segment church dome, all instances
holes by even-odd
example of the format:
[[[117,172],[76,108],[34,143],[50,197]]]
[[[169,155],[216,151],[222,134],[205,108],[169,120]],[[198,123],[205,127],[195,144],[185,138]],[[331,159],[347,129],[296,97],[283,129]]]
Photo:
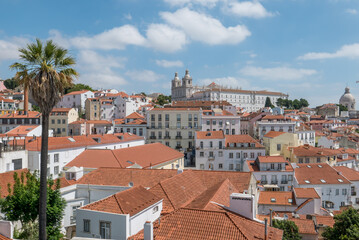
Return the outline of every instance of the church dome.
[[[339,101],[339,104],[346,106],[348,109],[349,110],[355,110],[355,100],[354,96],[350,93],[350,90],[347,86],[345,89],[345,92],[341,97]]]

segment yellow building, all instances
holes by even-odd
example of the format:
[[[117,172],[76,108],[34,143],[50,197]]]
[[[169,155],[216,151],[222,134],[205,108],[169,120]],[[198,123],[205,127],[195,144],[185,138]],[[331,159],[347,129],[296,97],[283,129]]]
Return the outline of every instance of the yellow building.
[[[49,129],[52,129],[55,137],[66,136],[68,136],[68,124],[75,121],[79,118],[77,109],[71,108],[54,108],[51,113],[50,116],[50,120]]]
[[[327,163],[333,166],[336,162],[338,153],[338,150],[331,149],[327,148],[320,148],[311,146],[307,144],[304,145],[296,147],[288,147],[284,149],[283,150],[283,156],[288,160],[293,163]]]
[[[266,151],[266,155],[272,156],[276,156],[283,155],[283,150],[290,146],[296,147],[299,145],[297,135],[293,133],[283,132],[271,131],[269,132],[263,136],[263,144],[265,147]]]

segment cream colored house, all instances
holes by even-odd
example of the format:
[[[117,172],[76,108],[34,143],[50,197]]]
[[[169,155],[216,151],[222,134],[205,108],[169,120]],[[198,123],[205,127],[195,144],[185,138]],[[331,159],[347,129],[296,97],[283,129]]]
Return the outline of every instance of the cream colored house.
[[[74,108],[54,108],[51,113],[50,116],[50,120],[49,129],[52,129],[53,131],[54,136],[58,137],[61,136],[68,136],[68,124],[73,122],[75,121],[79,118],[78,111]]]
[[[326,163],[332,166],[336,164],[337,160],[338,150],[331,149],[327,148],[323,148],[315,147],[314,147],[307,144],[301,146],[295,147],[288,147],[283,149],[283,156],[288,160],[293,163],[306,163],[304,164],[313,163]]]
[[[193,149],[195,144],[194,140],[195,132],[201,130],[202,124],[201,125],[202,117],[202,108],[155,108],[148,112],[147,119],[147,142],[152,143],[159,142],[174,149],[186,152],[191,152]]]
[[[296,134],[292,133],[282,132],[271,131],[269,132],[263,136],[263,144],[265,147],[266,151],[266,155],[272,156],[276,156],[283,155],[283,149],[285,149],[289,146],[297,147],[299,144],[298,139]]]
[[[96,97],[98,98],[90,98],[86,99],[85,104],[85,118],[88,120],[100,120],[100,98]]]

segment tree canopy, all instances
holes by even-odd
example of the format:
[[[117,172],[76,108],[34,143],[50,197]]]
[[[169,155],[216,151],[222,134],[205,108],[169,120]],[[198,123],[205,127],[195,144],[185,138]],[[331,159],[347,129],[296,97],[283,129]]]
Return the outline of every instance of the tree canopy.
[[[9,89],[13,90],[17,87],[19,86],[19,82],[15,79],[13,78],[8,79],[4,80],[4,84],[7,89]]]
[[[268,97],[267,96],[265,103],[265,107],[270,107],[271,108],[275,107],[271,102],[270,98]]]
[[[76,91],[87,90],[94,91],[94,89],[93,89],[88,85],[80,83],[76,84],[74,84],[71,86],[65,89],[65,94],[66,94]]]
[[[345,106],[341,104],[338,104],[339,108],[340,113],[341,112],[344,111],[348,111],[348,108]]]
[[[159,95],[154,103],[162,106],[166,104],[172,103],[171,102],[171,96]]]
[[[340,214],[334,216],[335,223],[333,227],[327,227],[323,233],[322,236],[326,239],[330,240],[359,239],[359,215],[358,211],[353,208],[349,208]]]
[[[297,99],[292,100],[279,98],[276,103],[278,107],[284,107],[288,109],[299,109],[303,107],[308,107],[309,105],[308,101],[306,99],[300,98],[299,100]]]
[[[286,220],[280,220],[274,219],[272,223],[273,225],[273,227],[283,230],[283,240],[300,240],[301,238],[299,234],[299,230],[297,225],[292,221]]]
[[[18,233],[17,238],[26,239],[36,239],[38,234],[36,227],[38,218],[40,183],[37,173],[32,174],[29,172],[25,173],[23,172],[20,176],[15,172],[13,177],[14,179],[14,185],[12,186],[8,185],[8,189],[9,195],[3,199],[0,200],[0,208],[6,219],[10,221],[20,221],[23,227]],[[46,228],[48,239],[59,239],[61,236],[61,222],[66,202],[61,196],[59,189],[60,187],[59,180],[55,181],[49,178],[47,182],[47,197],[48,201],[47,208],[47,226]]]

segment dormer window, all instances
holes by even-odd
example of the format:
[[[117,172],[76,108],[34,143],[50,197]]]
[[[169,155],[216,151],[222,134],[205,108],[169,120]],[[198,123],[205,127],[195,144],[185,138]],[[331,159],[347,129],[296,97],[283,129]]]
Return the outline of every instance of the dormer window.
[[[310,184],[310,181],[308,180],[303,181],[308,184]]]
[[[338,181],[342,183],[344,181],[342,179],[338,179]]]
[[[323,183],[325,183],[327,182],[323,179],[319,180]]]
[[[271,202],[276,202],[276,199],[275,198],[271,198]]]
[[[292,203],[294,201],[292,199],[288,199],[288,203]]]

